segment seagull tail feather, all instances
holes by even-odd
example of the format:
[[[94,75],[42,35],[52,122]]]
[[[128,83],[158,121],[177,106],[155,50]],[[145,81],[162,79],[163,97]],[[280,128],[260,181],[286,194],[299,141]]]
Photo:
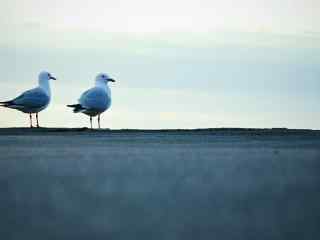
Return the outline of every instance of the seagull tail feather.
[[[80,112],[85,109],[86,108],[84,108],[79,104],[73,104],[71,105],[67,105],[67,107],[73,108],[73,112],[76,113]]]
[[[13,102],[11,101],[3,101],[5,102],[0,102],[0,106],[5,107],[10,107],[8,106],[12,105]]]

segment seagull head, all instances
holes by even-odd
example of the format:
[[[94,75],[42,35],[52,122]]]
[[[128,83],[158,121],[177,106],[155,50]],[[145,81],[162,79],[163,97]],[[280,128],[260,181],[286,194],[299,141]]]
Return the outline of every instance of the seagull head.
[[[40,72],[39,76],[39,80],[40,82],[52,80],[56,80],[56,78],[52,76],[49,72],[45,71],[41,71],[43,72]]]
[[[97,75],[96,78],[96,83],[102,83],[107,84],[109,82],[115,82],[115,80],[111,78],[105,73],[101,73]]]

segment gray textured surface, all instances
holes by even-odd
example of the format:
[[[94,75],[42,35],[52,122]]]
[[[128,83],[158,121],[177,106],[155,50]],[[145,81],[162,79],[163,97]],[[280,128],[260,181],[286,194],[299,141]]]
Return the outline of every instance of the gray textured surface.
[[[0,205],[0,239],[7,239],[197,239],[320,239],[320,132],[306,131],[297,132],[256,130],[248,131],[157,131],[153,132],[133,131],[106,131],[70,130],[57,129],[53,130],[4,129],[0,131],[0,188],[1,192]]]

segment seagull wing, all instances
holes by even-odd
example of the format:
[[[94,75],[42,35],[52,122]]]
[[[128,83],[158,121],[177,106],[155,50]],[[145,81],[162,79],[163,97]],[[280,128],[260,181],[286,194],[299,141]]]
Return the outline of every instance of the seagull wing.
[[[79,102],[81,105],[83,107],[87,109],[106,109],[110,103],[110,99],[106,93],[106,92],[99,88],[95,87],[88,90],[82,94],[79,100]]]
[[[34,88],[23,93],[16,98],[8,102],[10,105],[20,106],[31,108],[39,108],[44,106],[48,104],[50,100],[48,95],[40,88]]]

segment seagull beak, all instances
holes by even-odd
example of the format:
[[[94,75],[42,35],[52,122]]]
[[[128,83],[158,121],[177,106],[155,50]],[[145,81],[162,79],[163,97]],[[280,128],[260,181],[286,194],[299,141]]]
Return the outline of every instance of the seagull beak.
[[[113,79],[109,78],[108,81],[113,82],[117,82]]]
[[[50,75],[50,79],[55,80],[57,80],[55,77],[51,76]]]

